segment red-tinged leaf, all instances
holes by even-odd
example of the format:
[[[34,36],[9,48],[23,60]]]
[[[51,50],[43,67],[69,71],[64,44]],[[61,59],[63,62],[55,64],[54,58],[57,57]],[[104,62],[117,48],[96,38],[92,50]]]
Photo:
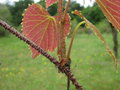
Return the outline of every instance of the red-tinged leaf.
[[[29,6],[25,12],[24,14],[23,23],[23,34],[39,46],[46,51],[54,51],[54,50],[57,46],[57,38],[56,38],[57,36],[56,25],[54,17],[50,16],[48,12],[41,6],[37,4],[32,4],[34,5]],[[36,49],[31,48],[32,52],[32,57],[34,58],[40,54],[35,50]]]
[[[120,0],[96,0],[96,1],[100,7],[107,18],[113,25],[116,29],[120,29]]]
[[[52,51],[50,52],[54,51],[57,46],[58,35],[57,30],[56,19],[54,17],[50,16],[48,12],[41,6],[37,4],[32,4],[32,5],[28,7],[24,14],[23,23],[22,22],[23,28],[23,34],[39,46],[44,50],[47,51]],[[68,18],[66,18],[65,25],[65,37],[69,32],[69,31],[68,27],[70,27],[70,25],[68,26]],[[39,53],[34,49],[30,47],[32,51],[32,57],[34,58],[40,54],[41,53]]]
[[[58,1],[56,0],[46,0],[46,8],[47,8],[56,2]]]

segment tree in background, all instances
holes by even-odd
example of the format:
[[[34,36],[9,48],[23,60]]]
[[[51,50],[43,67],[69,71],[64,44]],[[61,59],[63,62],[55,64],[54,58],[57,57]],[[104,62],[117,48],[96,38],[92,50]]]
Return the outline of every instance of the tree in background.
[[[111,31],[113,36],[113,40],[114,46],[113,48],[115,56],[118,57],[118,33],[116,29],[115,29],[111,23],[110,22],[110,26],[112,31]]]
[[[57,11],[57,3],[56,3],[51,6],[52,7],[47,8],[47,10],[52,16],[56,15]],[[46,0],[40,0],[38,3],[44,7],[45,8],[46,8],[45,1]]]
[[[75,1],[72,0],[70,4],[69,10],[68,11],[71,17],[71,19],[76,18],[78,20],[77,16],[72,14],[71,15],[71,11],[76,10],[81,10],[85,7],[81,6],[80,5],[80,4]],[[57,3],[54,4],[48,8],[47,9],[49,13],[53,16],[56,15],[57,11]],[[38,3],[41,5],[45,8],[46,8],[45,4],[45,0],[40,0]],[[63,5],[65,6],[67,1],[65,0],[64,1]]]
[[[46,7],[45,2],[45,0],[41,0],[37,3],[39,4],[45,8]]]
[[[82,11],[86,18],[92,22],[92,23],[97,24],[97,23],[103,21],[101,20],[105,19],[105,17],[99,7],[95,2],[94,5],[92,7],[88,7],[82,10]]]
[[[0,19],[7,21],[9,23],[11,23],[11,17],[12,17],[10,12],[7,6],[3,4],[0,4]],[[1,26],[0,28],[0,37],[4,36],[8,34],[6,31],[7,30],[4,30]]]
[[[14,25],[19,26],[21,23],[23,16],[22,15],[24,11],[24,9],[25,9],[29,6],[27,5],[35,2],[32,0],[19,0],[17,3],[16,1],[14,5],[9,5],[9,9],[12,15],[12,21]]]
[[[84,7],[83,6],[79,6],[81,5],[75,1],[71,1],[70,5],[69,6],[69,10],[68,11],[71,17],[71,20],[76,19],[79,23],[80,20],[78,16],[71,14],[71,11],[77,10],[80,11],[84,9]]]

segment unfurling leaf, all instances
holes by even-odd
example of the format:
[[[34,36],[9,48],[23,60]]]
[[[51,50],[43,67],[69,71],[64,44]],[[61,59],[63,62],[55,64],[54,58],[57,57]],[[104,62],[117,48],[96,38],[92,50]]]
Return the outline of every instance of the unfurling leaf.
[[[58,1],[56,0],[46,0],[46,8],[47,8],[56,2]]]
[[[39,46],[44,50],[47,51],[51,51],[51,52],[55,50],[55,48],[59,45],[57,44],[58,36],[57,38],[58,34],[57,31],[56,18],[49,15],[49,14],[43,7],[38,4],[33,4],[29,6],[26,10],[24,14],[22,25],[23,26],[22,30],[23,28],[23,34],[28,38],[33,41],[33,42]],[[32,51],[32,57],[34,58],[40,54],[36,51],[36,50],[31,47],[30,47]],[[67,20],[66,20],[64,28],[66,28],[65,32],[64,30],[65,36],[68,34],[69,31],[68,28]],[[68,19],[67,17],[66,19]],[[68,15],[67,16],[68,18]]]
[[[105,15],[107,18],[117,30],[120,29],[120,0],[96,0],[96,1]]]
[[[100,32],[96,27],[97,26],[95,26],[82,15],[82,13],[76,10],[77,11],[72,12],[75,14],[79,16],[85,21],[87,26],[92,29],[96,36],[102,41],[106,48],[108,53],[109,53],[109,56],[110,54],[115,64],[115,68],[117,71],[117,61],[112,51],[109,47],[109,46]]]

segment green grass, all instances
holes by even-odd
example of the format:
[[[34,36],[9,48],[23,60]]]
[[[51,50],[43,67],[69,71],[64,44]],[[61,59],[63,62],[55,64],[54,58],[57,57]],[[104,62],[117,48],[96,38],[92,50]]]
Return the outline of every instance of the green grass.
[[[31,57],[31,53],[27,45],[23,42],[13,36],[9,36],[11,37],[0,38],[0,64],[1,62],[0,69],[0,90],[66,90],[66,79],[65,75],[62,74],[57,71],[56,67],[45,58],[42,56],[37,57],[34,61]],[[101,42],[96,36],[92,35],[78,35],[80,36],[76,36],[73,48],[72,49],[71,60],[72,58],[72,71],[79,82],[83,87],[83,90],[120,90],[120,66],[117,73],[114,68],[114,64],[112,61],[110,56],[108,55],[104,46]],[[113,47],[112,38],[112,36],[110,35],[105,34],[104,36],[106,39],[111,48]],[[71,85],[71,90],[75,90],[75,86]],[[70,40],[70,38],[67,39],[67,44],[69,44]],[[56,54],[54,53],[50,53],[54,56],[56,56]],[[120,54],[119,52],[119,56],[120,58]],[[119,39],[120,41],[120,36]],[[119,51],[120,53],[120,48]]]

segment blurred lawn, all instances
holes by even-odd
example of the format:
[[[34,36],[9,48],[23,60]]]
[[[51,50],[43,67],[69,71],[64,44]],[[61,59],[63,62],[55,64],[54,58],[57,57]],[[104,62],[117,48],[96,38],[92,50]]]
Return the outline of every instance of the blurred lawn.
[[[35,60],[32,60],[31,55],[31,53],[27,45],[23,42],[13,36],[9,36],[11,37],[0,38],[0,64],[1,62],[0,69],[0,90],[66,90],[66,78],[63,74],[59,73],[54,65],[50,63],[47,59],[42,56],[37,57]],[[113,63],[110,56],[107,54],[104,46],[101,42],[96,36],[92,35],[78,35],[80,36],[76,36],[71,56],[72,60],[72,71],[79,82],[83,87],[83,90],[120,90],[120,66],[118,72],[115,71]],[[103,35],[106,39],[111,48],[113,47],[112,36],[107,34]],[[75,90],[75,86],[71,85],[71,90]],[[69,44],[70,40],[70,38],[67,39],[67,44]],[[52,53],[53,56],[56,56],[56,53]],[[119,59],[120,57],[120,48],[119,50]],[[119,36],[119,41],[120,39],[120,34]]]

